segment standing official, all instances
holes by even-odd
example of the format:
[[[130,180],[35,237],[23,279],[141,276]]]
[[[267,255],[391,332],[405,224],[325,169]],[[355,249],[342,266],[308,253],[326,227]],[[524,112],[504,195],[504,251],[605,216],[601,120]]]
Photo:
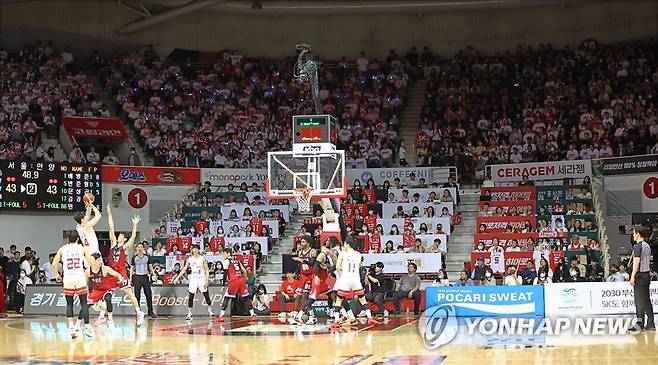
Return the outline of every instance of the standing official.
[[[650,236],[650,230],[642,226],[636,226],[634,230],[633,237],[635,243],[633,247],[633,252],[632,273],[630,279],[630,283],[634,288],[634,297],[638,321],[638,325],[645,330],[655,330],[655,326],[653,309],[650,297],[650,271],[651,249],[646,241]],[[645,313],[646,315],[646,323],[645,320]]]
[[[133,284],[136,298],[138,303],[140,303],[141,290],[143,289],[146,297],[148,311],[148,315],[152,318],[157,318],[153,310],[151,283],[149,279],[151,271],[151,268],[149,264],[149,256],[145,254],[144,244],[139,242],[136,246],[136,253],[132,261],[131,271]]]

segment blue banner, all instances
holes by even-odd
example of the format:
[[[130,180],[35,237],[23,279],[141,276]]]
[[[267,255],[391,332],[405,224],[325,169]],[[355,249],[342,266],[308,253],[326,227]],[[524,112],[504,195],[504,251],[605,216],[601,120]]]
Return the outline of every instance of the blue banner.
[[[477,286],[463,287],[452,286],[450,287],[426,287],[426,308],[437,307],[446,304],[452,305],[455,309],[455,316],[460,317],[509,317],[532,316],[543,316],[545,308],[544,301],[544,286]]]

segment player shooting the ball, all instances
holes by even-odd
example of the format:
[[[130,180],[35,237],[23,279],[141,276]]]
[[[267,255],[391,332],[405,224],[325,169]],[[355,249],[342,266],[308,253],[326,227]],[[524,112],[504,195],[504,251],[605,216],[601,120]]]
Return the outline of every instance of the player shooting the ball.
[[[89,193],[85,193],[83,198],[86,208],[86,212],[79,212],[75,213],[73,218],[77,224],[76,229],[80,238],[80,241],[82,245],[88,248],[89,254],[100,253],[98,241],[94,228],[94,227],[101,219],[101,214],[97,207],[93,205],[94,200],[95,198],[93,194]],[[93,219],[92,216],[92,210],[93,212]]]

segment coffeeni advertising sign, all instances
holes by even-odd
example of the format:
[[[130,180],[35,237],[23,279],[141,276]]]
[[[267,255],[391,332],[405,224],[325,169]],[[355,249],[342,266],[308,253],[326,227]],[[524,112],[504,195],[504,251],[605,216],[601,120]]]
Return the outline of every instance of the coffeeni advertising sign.
[[[59,285],[37,285],[27,285],[24,311],[25,315],[64,315],[66,310],[66,301],[63,291],[63,287]],[[185,316],[187,312],[188,290],[187,285],[152,285],[152,294],[154,310],[158,316]],[[121,289],[114,289],[112,302],[114,314],[131,316],[135,314],[131,301]],[[210,286],[209,292],[213,308],[218,312],[221,305],[226,287]],[[208,316],[205,300],[201,294],[195,296],[193,307],[193,315]],[[75,314],[80,310],[78,298],[75,296],[74,307]],[[140,306],[146,308],[146,299],[142,296]]]
[[[634,156],[613,158],[601,159],[593,161],[593,168],[596,176],[603,176],[629,174],[634,174],[651,173],[658,174],[658,155],[644,155],[642,156]]]

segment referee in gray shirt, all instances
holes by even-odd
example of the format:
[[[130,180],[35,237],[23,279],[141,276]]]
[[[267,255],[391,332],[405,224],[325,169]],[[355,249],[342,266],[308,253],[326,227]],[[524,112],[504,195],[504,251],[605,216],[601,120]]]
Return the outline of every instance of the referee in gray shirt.
[[[152,299],[152,293],[150,279],[150,273],[149,256],[144,253],[144,244],[139,242],[136,246],[136,253],[132,260],[131,273],[132,271],[132,279],[134,288],[134,292],[138,303],[140,303],[141,291],[143,288],[146,299],[148,310],[148,315],[152,318],[157,318],[153,310]]]
[[[630,279],[630,283],[634,288],[634,298],[636,309],[636,313],[638,320],[638,325],[645,330],[655,330],[655,326],[653,309],[650,297],[650,271],[651,249],[646,241],[650,236],[650,230],[643,226],[637,226],[634,228],[633,239],[635,242],[633,249],[633,254],[632,273]]]

